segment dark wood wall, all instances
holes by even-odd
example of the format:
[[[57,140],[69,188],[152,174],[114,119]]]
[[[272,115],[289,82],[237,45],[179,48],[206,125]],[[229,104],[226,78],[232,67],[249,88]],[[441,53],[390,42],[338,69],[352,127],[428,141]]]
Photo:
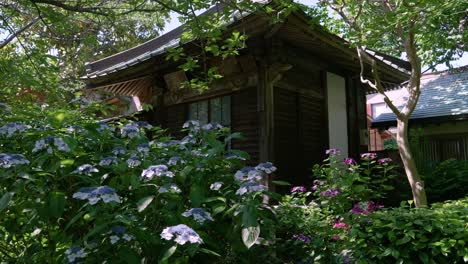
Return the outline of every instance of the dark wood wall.
[[[240,140],[233,140],[232,145],[233,149],[245,151],[250,155],[251,159],[250,163],[253,164],[257,163],[259,158],[259,131],[257,109],[257,94],[255,88],[250,88],[233,94],[232,93],[231,102],[232,107],[231,116],[232,132],[241,132],[244,138]]]
[[[312,69],[306,70],[296,65],[283,76],[274,89],[274,116],[275,154],[274,158],[278,169],[277,177],[283,180],[296,184],[305,184],[310,185],[311,174],[311,169],[313,165],[321,162],[324,157],[324,152],[328,144],[328,133],[326,117],[325,92],[321,71]]]

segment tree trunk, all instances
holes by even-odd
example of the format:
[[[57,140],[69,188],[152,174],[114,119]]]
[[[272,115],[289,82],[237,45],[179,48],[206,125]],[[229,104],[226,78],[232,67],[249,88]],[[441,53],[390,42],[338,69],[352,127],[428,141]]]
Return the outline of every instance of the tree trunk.
[[[408,180],[412,190],[413,198],[414,203],[417,208],[423,207],[427,207],[427,199],[425,190],[424,183],[421,179],[418,173],[416,165],[411,153],[410,146],[408,138],[408,118],[400,118],[400,116],[397,120],[397,138],[398,146],[400,154]]]

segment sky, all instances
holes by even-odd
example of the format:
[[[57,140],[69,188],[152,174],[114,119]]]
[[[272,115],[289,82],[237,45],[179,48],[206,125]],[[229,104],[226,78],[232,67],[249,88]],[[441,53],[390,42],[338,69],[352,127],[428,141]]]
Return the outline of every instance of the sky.
[[[162,33],[163,34],[168,32],[181,25],[178,19],[178,17],[176,13],[172,13],[170,22],[167,23]],[[468,65],[468,52],[465,52],[462,57],[458,60],[453,61],[451,62],[454,68],[455,68],[463,66]],[[295,1],[309,6],[313,5],[318,1],[316,0],[297,0]],[[445,64],[441,64],[436,67],[436,71],[442,71],[448,69],[446,65]],[[423,72],[426,71],[427,67],[423,67]]]

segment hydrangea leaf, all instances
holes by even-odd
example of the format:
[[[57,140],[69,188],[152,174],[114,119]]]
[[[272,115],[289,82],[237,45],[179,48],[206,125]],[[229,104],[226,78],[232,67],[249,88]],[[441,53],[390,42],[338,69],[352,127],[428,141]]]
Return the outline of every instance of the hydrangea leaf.
[[[9,192],[5,194],[0,199],[0,212],[4,210],[8,205],[11,200],[12,196],[13,198],[13,193]]]
[[[156,197],[154,196],[150,196],[146,197],[140,200],[139,201],[137,205],[138,207],[138,212],[141,212],[145,210],[153,200]]]
[[[167,260],[176,252],[177,248],[177,244],[171,247],[166,251],[162,257],[160,262],[162,263],[166,263]]]
[[[258,239],[260,234],[260,226],[258,225],[256,226],[243,228],[242,231],[242,239],[244,243],[244,245],[248,248],[252,247]]]
[[[53,192],[49,194],[49,205],[48,212],[49,216],[57,218],[61,216],[64,211],[65,207],[65,194],[62,192]]]

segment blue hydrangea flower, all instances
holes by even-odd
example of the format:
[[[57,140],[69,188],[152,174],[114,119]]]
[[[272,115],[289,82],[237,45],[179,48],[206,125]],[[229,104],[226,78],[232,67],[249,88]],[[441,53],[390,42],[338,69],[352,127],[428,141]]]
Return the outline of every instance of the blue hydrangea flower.
[[[98,132],[113,131],[115,130],[115,128],[108,125],[108,124],[104,122],[100,122],[98,123],[99,127],[96,129]]]
[[[161,238],[166,240],[170,240],[174,239],[174,241],[178,244],[183,245],[187,243],[187,242],[193,244],[199,244],[203,243],[203,241],[197,233],[192,229],[186,225],[182,224],[179,224],[179,225],[168,227],[163,230],[161,234]]]
[[[120,240],[122,239],[128,241],[130,241],[134,239],[134,237],[133,236],[126,233],[125,227],[119,225],[117,226],[113,226],[108,234],[111,234],[111,236],[109,237],[111,245],[116,243]]]
[[[195,144],[197,141],[195,137],[191,135],[188,135],[181,139],[180,144],[183,146],[190,144]]]
[[[236,172],[234,176],[236,180],[241,181],[261,181],[263,178],[263,171],[257,170],[255,168],[251,167],[244,167]]]
[[[58,137],[54,137],[54,144],[57,148],[58,150],[66,152],[70,152],[71,151],[69,147],[62,138]]]
[[[169,183],[162,186],[158,189],[158,193],[181,193],[181,189],[175,184],[171,183]]]
[[[118,146],[114,148],[112,152],[112,154],[116,155],[114,156],[124,155],[126,153],[125,149],[121,148],[123,147]]]
[[[66,250],[65,253],[67,259],[69,263],[74,263],[79,259],[85,259],[88,254],[85,250],[80,247],[75,245]]]
[[[88,200],[89,204],[93,205],[100,201],[101,199],[104,203],[115,202],[119,203],[121,202],[120,197],[119,197],[114,189],[108,186],[100,186],[98,187],[90,187],[80,188],[78,192],[74,193],[72,197],[76,199],[83,200]]]
[[[208,155],[207,153],[203,153],[199,150],[192,150],[191,153],[192,155],[200,157],[207,157]]]
[[[11,107],[4,103],[0,102],[0,110],[7,111],[5,112],[9,112],[11,111]]]
[[[186,164],[184,163],[186,163],[185,160],[184,161],[181,157],[175,156],[176,157],[171,157],[168,162],[168,165]]]
[[[214,219],[210,216],[212,215],[201,208],[193,208],[189,210],[181,214],[183,215],[181,216],[188,217],[192,216],[194,219],[196,221],[201,224],[202,224],[206,221],[214,221]]]
[[[227,159],[236,159],[244,161],[247,159],[239,155],[232,153],[231,153],[227,155],[226,158]]]
[[[18,154],[0,153],[0,168],[8,168],[13,167],[17,165],[22,165],[31,163],[26,159],[24,155]]]
[[[39,140],[35,142],[35,146],[32,151],[33,153],[36,152],[46,149],[48,153],[52,153],[53,151],[52,146],[54,146],[59,150],[65,152],[70,152],[71,150],[69,147],[62,138],[58,137],[50,136],[43,139]]]
[[[209,123],[207,124],[206,124],[202,126],[202,130],[208,131],[221,129],[224,127],[218,123]]]
[[[246,181],[248,182],[243,182],[240,187],[236,192],[237,195],[243,195],[248,193],[261,192],[267,190],[267,187],[258,183],[259,182],[251,181]]]
[[[199,131],[200,129],[200,122],[196,120],[190,120],[186,121],[183,125],[183,128],[189,128],[191,130],[195,131]]]
[[[121,129],[121,135],[124,137],[133,138],[139,135],[140,131],[140,130],[139,126],[135,123],[130,123],[126,125]]]
[[[136,122],[135,122],[138,127],[146,129],[151,129],[154,127],[146,121],[138,121]]]
[[[170,141],[161,142],[157,143],[157,146],[163,148],[171,147],[172,146],[176,146],[180,144],[180,141],[178,140],[168,140]]]
[[[224,182],[215,182],[210,185],[210,189],[213,190],[217,191],[222,187],[223,183]]]
[[[142,154],[145,155],[149,153],[150,149],[148,144],[142,144],[137,147],[137,151]]]
[[[141,175],[144,178],[150,180],[155,176],[161,177],[163,176],[172,178],[174,175],[175,174],[167,169],[169,168],[165,165],[153,165],[155,166],[151,166],[144,170],[143,171]]]
[[[127,160],[127,164],[129,168],[134,168],[139,166],[140,164],[141,166],[141,161],[136,157],[131,157]]]
[[[266,163],[261,163],[254,168],[257,170],[259,170],[264,172],[268,174],[270,174],[276,171],[278,169],[270,162],[264,162]]]
[[[117,159],[115,157],[111,156],[110,157],[106,157],[102,159],[99,163],[100,166],[109,166],[117,163]]]
[[[80,166],[76,169],[71,173],[78,174],[91,175],[92,173],[99,172],[99,170],[93,166],[89,164],[85,164]]]
[[[14,123],[9,123],[1,127],[0,128],[0,135],[7,136],[5,137],[10,137],[14,135],[16,133],[21,133],[27,130],[33,128],[29,125],[26,125],[22,123],[18,122],[12,122]]]

